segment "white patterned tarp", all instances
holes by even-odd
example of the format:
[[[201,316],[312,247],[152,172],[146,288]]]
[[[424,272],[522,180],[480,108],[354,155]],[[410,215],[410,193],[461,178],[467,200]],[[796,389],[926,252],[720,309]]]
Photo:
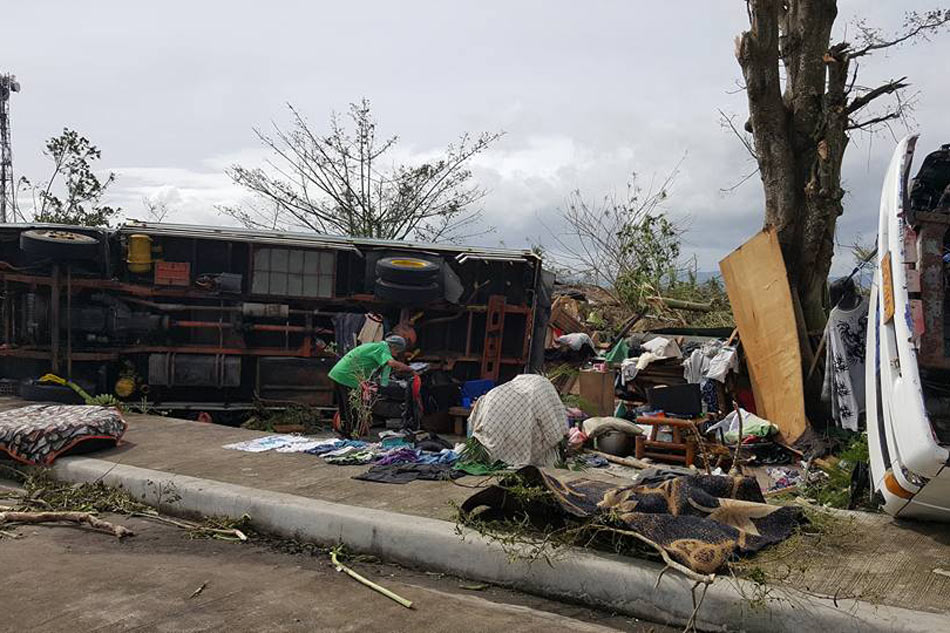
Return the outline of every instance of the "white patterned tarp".
[[[492,459],[504,462],[512,466],[534,465],[539,466],[550,466],[555,463],[557,455],[557,445],[567,432],[567,415],[557,390],[545,376],[525,374],[492,389],[478,400],[471,415],[472,419],[473,436],[487,449]]]
[[[35,404],[0,412],[0,450],[18,461],[33,465],[48,465],[64,452],[83,442],[91,440],[108,440],[118,443],[128,426],[116,409],[102,406],[82,405],[57,405]]]

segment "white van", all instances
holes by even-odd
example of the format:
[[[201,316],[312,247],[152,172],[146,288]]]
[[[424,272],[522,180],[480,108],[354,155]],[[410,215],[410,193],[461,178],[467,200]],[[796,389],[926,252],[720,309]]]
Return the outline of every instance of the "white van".
[[[870,294],[866,373],[866,402],[872,486],[883,498],[883,509],[892,516],[950,521],[950,321],[947,255],[950,245],[950,145],[928,155],[912,183],[908,178],[917,138],[911,135],[900,142],[894,153],[883,184],[878,237],[878,266]]]

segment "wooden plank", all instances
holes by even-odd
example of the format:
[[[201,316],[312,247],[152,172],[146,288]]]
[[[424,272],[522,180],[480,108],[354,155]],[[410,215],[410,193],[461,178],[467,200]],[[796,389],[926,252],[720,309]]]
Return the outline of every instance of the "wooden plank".
[[[719,263],[750,373],[758,414],[776,425],[783,441],[790,443],[795,441],[809,428],[804,409],[804,394],[798,326],[781,250],[776,233],[766,229],[738,248]]]

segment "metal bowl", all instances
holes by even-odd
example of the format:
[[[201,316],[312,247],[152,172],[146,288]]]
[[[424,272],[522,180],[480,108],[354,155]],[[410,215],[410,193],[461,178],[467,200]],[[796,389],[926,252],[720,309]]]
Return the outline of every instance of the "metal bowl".
[[[621,457],[625,457],[633,453],[635,445],[635,438],[625,433],[618,431],[608,431],[595,438],[594,443],[596,449],[602,452]]]

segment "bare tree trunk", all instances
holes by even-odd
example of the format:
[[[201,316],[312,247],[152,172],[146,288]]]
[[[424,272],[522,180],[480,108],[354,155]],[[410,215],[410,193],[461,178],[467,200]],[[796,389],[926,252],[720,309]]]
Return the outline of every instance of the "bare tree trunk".
[[[777,229],[793,292],[798,294],[808,330],[822,329],[825,318],[824,289],[833,254],[835,222],[841,213],[840,163],[847,143],[845,131],[847,119],[843,80],[835,95],[825,77],[847,77],[847,59],[835,60],[829,55],[830,35],[837,11],[833,0],[791,1],[786,12],[782,0],[751,0],[750,5],[751,29],[738,37],[736,54],[745,78],[752,134],[765,195],[765,226]],[[780,73],[780,63],[787,70],[783,89]]]

